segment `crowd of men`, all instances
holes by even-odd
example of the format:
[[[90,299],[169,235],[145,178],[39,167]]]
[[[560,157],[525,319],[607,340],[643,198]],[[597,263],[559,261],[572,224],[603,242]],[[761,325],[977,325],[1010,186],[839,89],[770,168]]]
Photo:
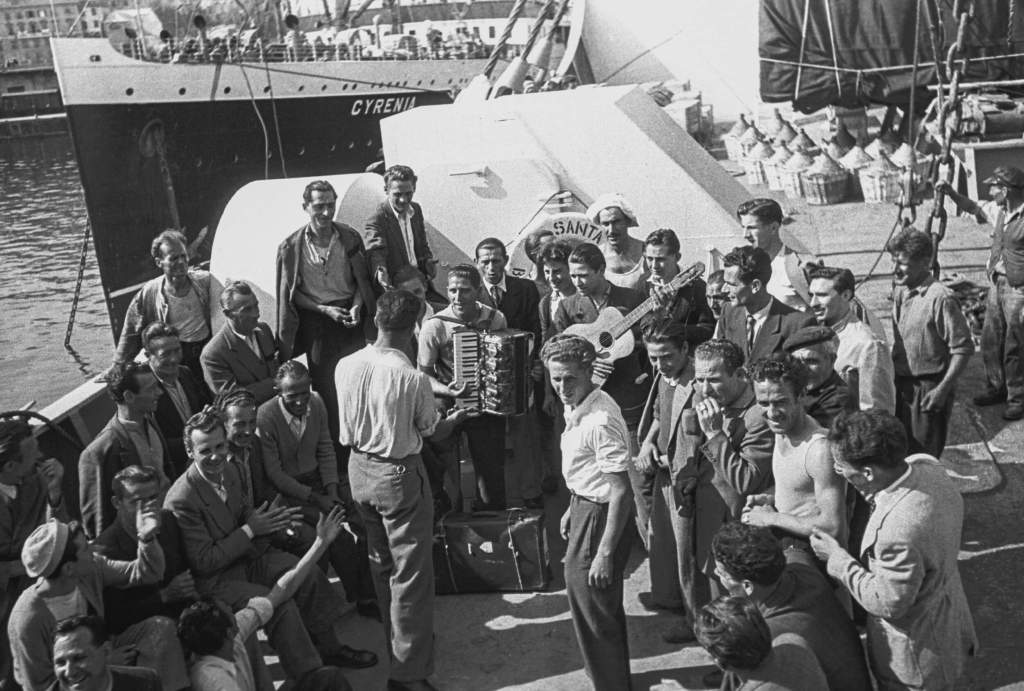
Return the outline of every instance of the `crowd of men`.
[[[338,615],[350,608],[384,623],[388,638],[389,690],[430,689],[434,663],[432,538],[436,521],[451,508],[498,511],[514,506],[554,509],[561,486],[571,497],[559,521],[567,598],[584,666],[595,690],[631,689],[623,584],[626,563],[638,537],[650,562],[650,591],[641,604],[680,615],[663,636],[669,643],[703,645],[722,671],[704,682],[731,689],[884,689],[952,689],[977,641],[957,567],[964,503],[936,460],[943,450],[956,385],[974,345],[952,292],[931,276],[932,239],[910,227],[890,239],[894,285],[892,345],[874,315],[856,297],[852,272],[815,263],[782,243],[783,211],[773,199],[753,199],[736,210],[747,243],[725,254],[721,270],[677,286],[685,249],[670,228],[636,239],[637,211],[618,194],[600,197],[587,214],[607,231],[601,246],[540,232],[525,240],[534,275],[511,276],[504,242],[484,237],[475,248],[474,263],[449,267],[441,295],[411,168],[393,165],[384,175],[386,198],[360,231],[335,220],[337,195],[326,181],[309,183],[301,203],[310,220],[280,243],[275,326],[261,320],[259,299],[244,280],[218,287],[207,272],[189,266],[186,238],[172,229],[154,238],[151,255],[162,272],[134,296],[106,386],[118,410],[77,461],[79,497],[65,497],[61,463],[42,459],[28,423],[0,421],[0,567],[7,583],[0,600],[10,654],[0,689],[272,689],[254,634],[262,627],[293,689],[349,689],[341,669],[375,666],[376,655],[341,644]],[[453,334],[457,328],[534,333],[532,406],[508,419],[452,404],[466,392],[454,373]],[[611,309],[625,315],[652,297],[655,305],[634,331],[636,347],[623,358],[604,364],[593,341],[571,332]],[[464,438],[475,476],[475,497],[463,501],[459,463]],[[1000,239],[1016,216],[992,210]],[[1024,186],[1024,173],[1004,174],[992,184]],[[1017,256],[993,252],[994,260],[1016,268]],[[1015,369],[1000,380],[1012,389],[1020,374]],[[604,367],[607,380],[595,385],[594,367]],[[345,596],[326,578],[333,567]],[[866,627],[866,656],[856,626]]]

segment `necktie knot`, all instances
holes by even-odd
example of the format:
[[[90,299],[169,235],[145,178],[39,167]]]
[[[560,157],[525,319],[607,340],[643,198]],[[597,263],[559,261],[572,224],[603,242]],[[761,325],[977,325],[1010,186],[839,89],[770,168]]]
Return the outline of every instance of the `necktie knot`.
[[[747,355],[752,351],[755,336],[756,322],[756,318],[752,315],[748,314],[746,319],[747,333]]]
[[[503,296],[503,292],[500,286],[495,285],[491,287],[491,291],[492,299],[494,303],[495,307],[500,307],[502,300]]]

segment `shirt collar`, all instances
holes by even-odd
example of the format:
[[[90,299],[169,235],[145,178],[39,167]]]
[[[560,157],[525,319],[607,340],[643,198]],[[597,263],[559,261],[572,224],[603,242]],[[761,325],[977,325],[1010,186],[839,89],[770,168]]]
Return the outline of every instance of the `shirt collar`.
[[[925,293],[935,281],[935,277],[929,274],[922,283],[914,288],[907,288],[907,296],[912,296],[921,295]]]
[[[400,214],[393,206],[389,199],[388,204],[391,211],[395,217],[401,221],[411,218],[413,209],[411,203],[408,205],[406,211]]]
[[[773,298],[768,301],[768,302],[765,306],[756,312],[748,315],[753,316],[756,321],[762,321],[766,319],[768,315],[772,305]]]
[[[400,350],[395,348],[379,346],[372,343],[368,347],[376,349],[377,351],[390,353],[399,357],[407,364],[413,368],[413,364],[407,354]]]
[[[907,470],[896,480],[884,489],[880,490],[876,493],[876,498],[890,496],[894,494],[904,484],[911,474],[913,467],[909,462],[908,465]]]
[[[831,329],[837,334],[844,330],[848,326],[859,321],[852,309],[849,309],[845,317],[835,324]]]
[[[485,281],[484,284],[489,294],[494,287],[499,287],[503,293],[507,294],[507,284],[506,280],[507,274],[503,273],[500,282],[495,284],[492,284]]]
[[[612,286],[611,282],[606,280],[604,289],[599,293],[588,297],[596,303],[605,303],[608,301]]]
[[[296,421],[300,423],[303,421],[305,416],[301,417],[296,416],[292,414],[288,411],[284,405],[283,401],[279,395],[277,401],[280,409],[285,418],[286,422],[290,425],[292,422]]]
[[[675,387],[681,384],[687,385],[692,381],[694,374],[694,367],[692,358],[688,358],[687,363],[676,378],[662,377],[671,387]]]
[[[308,241],[312,241],[317,236],[316,231],[313,227],[312,223],[307,223],[304,236]],[[332,220],[331,231],[332,229],[332,237],[336,236],[338,235],[338,231]]]
[[[228,661],[216,655],[204,655],[196,658],[196,665],[200,665],[204,668],[216,668],[221,669],[230,675],[233,679],[237,679],[238,670],[236,664]]]
[[[1023,202],[1012,210],[1008,208],[1004,207],[1006,217],[1006,221],[1011,221],[1016,217],[1024,213],[1024,202]]]
[[[205,475],[198,463],[196,463],[195,466],[196,470],[200,477],[210,485],[214,490],[218,492],[224,488],[223,479],[223,472],[222,474],[220,483],[215,482]]]
[[[564,414],[567,428],[575,427],[579,422],[579,420],[592,409],[601,393],[601,388],[594,388],[588,396],[578,405],[574,407],[565,406]]]

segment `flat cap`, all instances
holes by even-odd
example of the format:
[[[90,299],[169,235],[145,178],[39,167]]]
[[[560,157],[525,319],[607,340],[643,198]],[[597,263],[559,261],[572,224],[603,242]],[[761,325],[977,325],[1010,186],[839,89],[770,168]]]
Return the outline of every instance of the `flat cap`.
[[[51,575],[62,558],[70,536],[70,530],[68,525],[53,518],[37,527],[29,536],[23,546],[21,556],[27,575],[34,578],[40,576],[47,577]]]
[[[993,171],[992,175],[983,180],[983,184],[990,185],[999,184],[1017,188],[1024,188],[1024,171],[1014,166],[999,166]]]
[[[785,341],[783,346],[786,351],[791,353],[802,348],[810,347],[818,344],[830,342],[837,337],[831,328],[824,326],[806,326],[789,336]]]

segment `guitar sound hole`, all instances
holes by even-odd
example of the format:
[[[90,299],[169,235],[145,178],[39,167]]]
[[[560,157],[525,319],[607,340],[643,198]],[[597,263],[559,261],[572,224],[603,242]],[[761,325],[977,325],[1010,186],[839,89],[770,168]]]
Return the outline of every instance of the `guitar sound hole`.
[[[602,332],[599,336],[599,342],[602,348],[609,348],[614,344],[614,339],[609,332]]]

